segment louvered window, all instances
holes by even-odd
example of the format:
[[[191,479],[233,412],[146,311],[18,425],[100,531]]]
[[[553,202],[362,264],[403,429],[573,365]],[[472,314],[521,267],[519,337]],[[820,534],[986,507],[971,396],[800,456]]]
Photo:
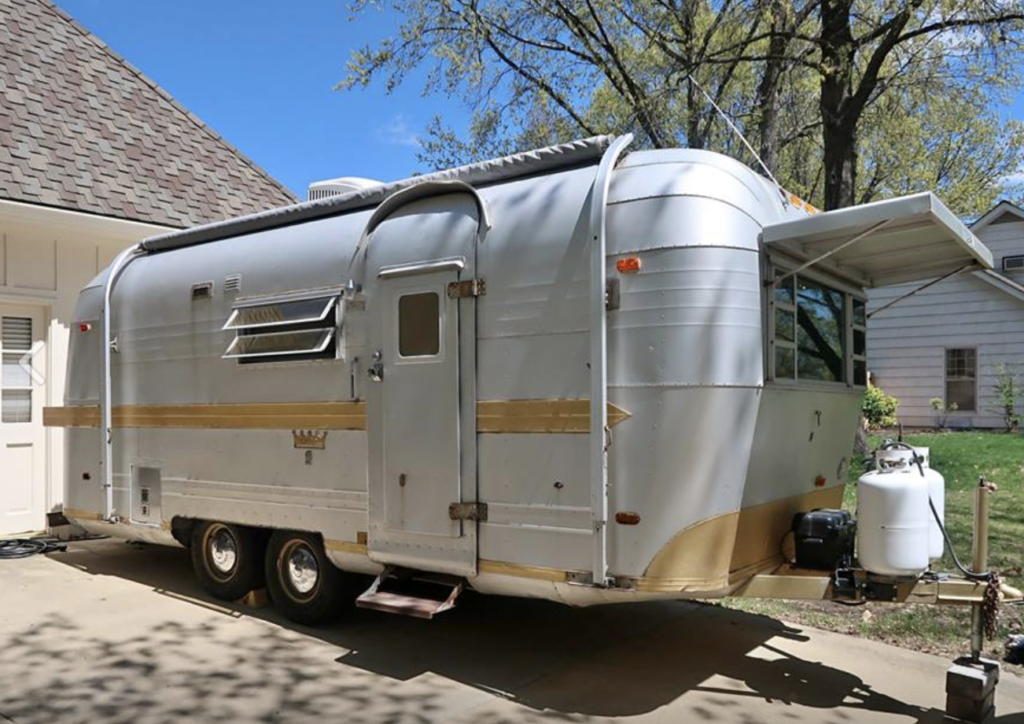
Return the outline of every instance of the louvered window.
[[[316,359],[334,359],[337,355],[337,333],[339,322],[339,298],[335,295],[298,299],[266,300],[250,300],[236,304],[223,329],[235,332],[235,336],[224,355],[225,359],[236,359],[240,363],[267,362]]]
[[[32,423],[32,395],[31,352],[33,335],[32,318],[14,317],[3,317],[0,321],[0,349],[2,349],[2,366],[0,366],[0,423]]]

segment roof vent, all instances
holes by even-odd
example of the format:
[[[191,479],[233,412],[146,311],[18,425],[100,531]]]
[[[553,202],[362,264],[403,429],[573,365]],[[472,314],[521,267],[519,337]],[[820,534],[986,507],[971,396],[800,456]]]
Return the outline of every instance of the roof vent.
[[[309,184],[307,192],[307,200],[311,201],[344,194],[354,191],[382,185],[382,182],[376,180],[358,177],[343,177],[334,179],[320,181]]]

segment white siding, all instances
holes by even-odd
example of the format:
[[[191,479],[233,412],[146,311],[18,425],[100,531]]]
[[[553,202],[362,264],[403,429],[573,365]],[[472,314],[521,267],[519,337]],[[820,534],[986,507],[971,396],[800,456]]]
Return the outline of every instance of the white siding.
[[[994,367],[1001,363],[1017,366],[1024,382],[1024,302],[969,273],[944,281],[901,302],[871,318],[868,325],[868,364],[875,383],[886,392],[900,398],[899,419],[903,424],[913,426],[933,426],[938,420],[929,403],[932,398],[944,398],[945,349],[952,347],[973,347],[977,349],[978,377],[978,411],[949,413],[948,426],[1001,427],[1003,423],[1000,415],[991,409],[997,405],[993,395]],[[989,224],[977,232],[979,237],[993,252],[996,271],[1000,270],[1002,256],[1024,254],[1024,219],[1008,223]],[[868,310],[873,310],[920,285],[916,283],[875,289],[869,295]],[[1024,272],[1016,272],[1006,275],[1020,283],[1024,283]]]
[[[63,405],[69,333],[79,291],[89,281],[124,247],[147,236],[165,230],[161,227],[9,202],[0,204],[0,302],[41,307],[47,329],[45,338],[46,372],[43,393],[46,406]],[[59,510],[63,499],[63,461],[64,429],[47,427],[45,434],[46,468],[38,484],[45,486],[46,511]],[[41,419],[32,423],[41,425]]]

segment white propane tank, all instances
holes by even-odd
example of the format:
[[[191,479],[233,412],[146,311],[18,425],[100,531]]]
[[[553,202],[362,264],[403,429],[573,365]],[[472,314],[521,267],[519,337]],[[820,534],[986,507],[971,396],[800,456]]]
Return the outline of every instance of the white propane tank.
[[[912,464],[912,451],[898,451],[894,449],[879,449],[875,455],[875,469],[861,476],[858,482],[858,558],[862,567],[872,573],[894,576],[916,576],[927,570],[930,560],[930,529],[929,484],[916,465]]]
[[[934,505],[939,518],[944,526],[944,506],[945,488],[944,477],[937,471],[930,468],[930,449],[926,447],[915,447],[887,441],[876,451],[876,465],[906,464],[923,476],[928,485],[929,496]],[[929,557],[931,561],[941,559],[945,549],[945,543],[940,526],[929,506],[928,510],[929,530]],[[921,469],[917,468],[915,457],[921,464]]]

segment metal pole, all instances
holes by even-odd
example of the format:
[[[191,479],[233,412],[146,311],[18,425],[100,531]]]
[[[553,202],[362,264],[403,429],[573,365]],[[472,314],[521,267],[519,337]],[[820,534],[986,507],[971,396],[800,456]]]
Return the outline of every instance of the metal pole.
[[[972,570],[978,572],[987,571],[989,516],[989,501],[988,496],[990,489],[985,477],[981,475],[975,494],[973,538],[973,555]],[[982,608],[982,604],[976,602],[972,607],[971,630],[971,656],[974,661],[979,661],[982,653],[984,638]]]
[[[606,213],[608,193],[614,168],[625,148],[634,139],[631,133],[616,138],[605,152],[596,172],[590,198],[590,215],[588,228],[590,233],[590,411],[589,446],[592,528],[594,537],[592,553],[592,577],[594,586],[605,586],[608,571],[607,555],[608,490],[606,433],[607,425],[607,318],[606,295]]]
[[[109,521],[114,520],[113,472],[112,401],[112,371],[111,356],[113,340],[111,336],[112,324],[111,302],[114,285],[120,273],[136,253],[142,248],[137,244],[122,251],[110,266],[104,287],[102,315],[101,395],[100,399],[101,413],[100,430],[102,445],[101,456],[102,482],[104,493],[104,510],[103,519]]]

